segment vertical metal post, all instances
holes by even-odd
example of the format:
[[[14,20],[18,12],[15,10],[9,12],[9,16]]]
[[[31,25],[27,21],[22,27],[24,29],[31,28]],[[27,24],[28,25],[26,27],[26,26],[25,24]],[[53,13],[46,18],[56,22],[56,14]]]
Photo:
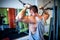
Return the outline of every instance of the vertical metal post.
[[[55,2],[57,1],[54,0],[54,4],[53,11],[54,9],[54,14],[53,19],[54,17],[54,21],[53,25],[54,23],[53,30],[53,40],[55,40],[55,28],[56,30],[55,26],[56,28],[55,22],[56,24],[55,19],[55,5],[56,7]]]
[[[50,25],[49,34],[49,40],[51,40],[52,31],[53,27],[53,16],[50,21]]]
[[[55,12],[56,10],[56,16],[55,14],[56,18],[56,40],[58,40],[58,15],[57,6],[56,8]],[[57,0],[56,0],[56,4],[57,2]]]

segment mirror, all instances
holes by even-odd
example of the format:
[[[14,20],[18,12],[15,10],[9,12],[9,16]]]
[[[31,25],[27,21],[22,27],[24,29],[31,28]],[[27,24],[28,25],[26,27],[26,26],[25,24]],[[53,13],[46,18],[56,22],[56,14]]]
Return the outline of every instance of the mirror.
[[[15,22],[15,18],[19,12],[23,9],[24,6],[20,2],[16,0],[16,1],[15,0],[12,1],[12,0],[7,1],[7,0],[3,1],[2,0],[0,2],[1,6],[0,6],[0,31],[2,35],[1,36],[4,34],[4,36],[2,37],[2,40],[4,37],[9,37],[10,39],[15,39],[20,37],[21,38],[27,36],[26,38],[24,38],[25,39],[27,38],[28,39],[27,37],[28,37],[29,34],[29,29],[28,29],[29,24],[23,23],[23,22]],[[48,10],[47,11],[50,15],[47,21],[46,21],[46,24],[45,24],[45,33],[44,33],[44,37],[46,40],[49,40],[49,38],[52,40],[51,38],[53,38],[53,33],[54,31],[52,31],[53,30],[54,24],[53,24],[54,22],[53,22],[55,19],[54,19],[54,7],[53,7],[53,2],[51,4],[48,4],[45,8],[47,8]],[[39,6],[43,5],[47,3],[47,0],[35,0],[34,2],[33,0],[32,1],[30,0],[28,1],[26,0],[26,1],[22,0],[23,2],[29,3],[38,6],[39,9]],[[28,16],[29,15],[29,10],[27,10],[25,15]],[[41,15],[42,11],[40,11],[40,9],[37,10],[39,11],[39,15]],[[53,10],[48,9],[48,8],[53,8]],[[6,36],[6,35],[8,35]],[[50,37],[52,37],[50,38]],[[48,0],[49,1],[49,0]],[[2,32],[1,31],[2,31]]]
[[[0,8],[0,14],[6,16],[2,19],[6,22],[3,22],[2,26],[3,24],[3,30],[7,28],[16,28],[16,29],[18,33],[19,35],[20,33],[21,38],[24,33],[24,37],[25,36],[29,34],[29,31],[28,27],[29,25],[22,22],[16,22],[18,23],[13,22],[15,21],[16,14],[17,15],[22,9],[8,8]],[[53,10],[48,10],[48,11],[50,15],[49,19],[46,21],[45,27],[45,31],[44,35],[47,36],[49,36],[50,22],[50,21],[52,17]],[[26,15],[28,15],[28,11],[26,11]]]

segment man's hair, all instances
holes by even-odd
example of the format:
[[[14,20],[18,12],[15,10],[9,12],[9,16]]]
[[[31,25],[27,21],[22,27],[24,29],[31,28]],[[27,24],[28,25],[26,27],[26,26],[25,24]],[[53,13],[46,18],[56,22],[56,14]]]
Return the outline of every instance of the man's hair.
[[[37,6],[34,5],[30,7],[30,11],[31,9],[34,13],[38,13],[38,9]]]
[[[50,15],[48,14],[50,13],[46,12],[42,14],[48,15],[47,19],[48,19]]]

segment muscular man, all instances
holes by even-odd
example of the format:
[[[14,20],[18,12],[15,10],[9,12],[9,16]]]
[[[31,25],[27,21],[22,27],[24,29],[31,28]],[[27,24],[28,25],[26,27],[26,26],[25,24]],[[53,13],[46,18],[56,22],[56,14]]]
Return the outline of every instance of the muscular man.
[[[38,8],[34,5],[30,7],[30,11],[30,16],[25,16],[25,13],[26,11],[29,7],[27,6],[24,7],[21,11],[16,17],[16,20],[21,21],[27,23],[29,23],[29,31],[32,32],[30,33],[34,35],[36,33],[37,25],[36,27],[37,21],[44,19],[44,23],[45,23],[49,16],[49,15],[46,11],[42,16],[38,14]],[[38,39],[34,39],[33,40],[37,40]],[[30,39],[28,40],[32,40],[32,39]]]

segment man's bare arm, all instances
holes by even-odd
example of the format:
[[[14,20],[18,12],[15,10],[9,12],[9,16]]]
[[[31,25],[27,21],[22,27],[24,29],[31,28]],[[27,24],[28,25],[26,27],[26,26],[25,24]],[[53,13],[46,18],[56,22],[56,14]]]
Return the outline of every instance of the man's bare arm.
[[[27,23],[35,23],[36,22],[34,18],[35,17],[25,16],[26,10],[28,9],[27,5],[25,8],[24,6],[24,9],[20,11],[20,13],[16,16],[16,20],[19,21],[21,21]]]
[[[24,8],[19,12],[21,13],[18,13],[17,17],[16,15],[16,20],[19,21],[21,21],[24,16],[25,16],[26,10],[28,8]]]

